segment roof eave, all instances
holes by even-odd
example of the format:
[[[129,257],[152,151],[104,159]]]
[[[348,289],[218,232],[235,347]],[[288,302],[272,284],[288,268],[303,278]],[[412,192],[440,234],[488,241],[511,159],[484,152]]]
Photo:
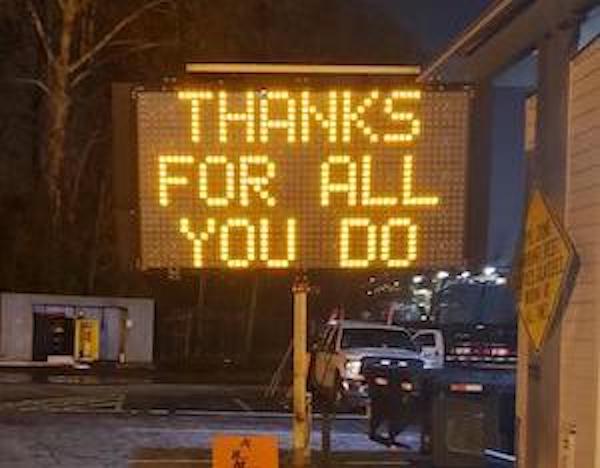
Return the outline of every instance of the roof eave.
[[[478,37],[484,34],[488,28],[493,26],[499,17],[505,14],[508,9],[513,6],[514,0],[498,0],[481,14],[482,15],[467,28],[451,43],[449,47],[430,63],[421,73],[417,79],[420,82],[425,82],[433,80],[439,72],[454,56],[458,54]]]

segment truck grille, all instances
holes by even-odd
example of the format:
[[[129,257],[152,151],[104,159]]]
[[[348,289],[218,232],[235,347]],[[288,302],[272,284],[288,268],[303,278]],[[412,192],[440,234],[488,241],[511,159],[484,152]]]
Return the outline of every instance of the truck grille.
[[[370,357],[362,358],[362,365],[361,367],[363,371],[368,368],[383,368],[398,369],[417,370],[423,368],[423,362],[418,359],[406,359],[392,358]]]

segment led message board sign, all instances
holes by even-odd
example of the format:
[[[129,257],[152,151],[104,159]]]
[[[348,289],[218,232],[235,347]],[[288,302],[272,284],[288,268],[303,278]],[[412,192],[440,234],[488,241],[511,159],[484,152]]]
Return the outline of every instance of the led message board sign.
[[[341,78],[330,84],[302,86],[296,82],[265,85],[248,77],[242,83],[221,82],[170,91],[138,91],[137,96],[137,130],[142,268],[219,268],[230,269],[345,268],[423,268],[462,263],[463,254],[468,95],[466,91],[430,91],[384,81],[355,86]]]

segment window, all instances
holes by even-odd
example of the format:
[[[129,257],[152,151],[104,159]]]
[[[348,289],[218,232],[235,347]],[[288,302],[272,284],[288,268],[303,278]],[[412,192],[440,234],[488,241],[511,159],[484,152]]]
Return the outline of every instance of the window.
[[[400,348],[404,349],[415,350],[415,347],[407,333],[401,330],[375,329],[346,329],[343,333],[341,347],[342,349],[353,348]]]
[[[431,333],[426,333],[428,334],[424,334],[417,336],[414,340],[414,341],[418,346],[423,347],[432,347],[436,346],[435,339],[434,335]]]

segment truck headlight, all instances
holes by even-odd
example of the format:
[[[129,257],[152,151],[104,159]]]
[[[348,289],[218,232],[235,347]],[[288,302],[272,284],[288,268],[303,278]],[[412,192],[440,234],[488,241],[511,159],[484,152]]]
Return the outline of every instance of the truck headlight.
[[[361,367],[361,361],[359,360],[349,360],[345,362],[346,377],[349,378],[355,378],[359,376],[360,375]]]

